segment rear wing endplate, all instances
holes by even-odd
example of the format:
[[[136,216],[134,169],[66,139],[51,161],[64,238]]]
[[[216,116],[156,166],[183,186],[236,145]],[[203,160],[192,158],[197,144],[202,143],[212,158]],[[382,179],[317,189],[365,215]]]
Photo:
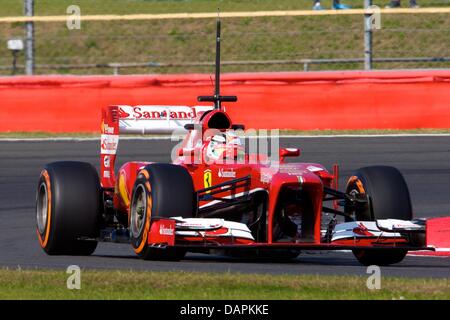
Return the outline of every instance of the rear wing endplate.
[[[192,123],[205,112],[214,109],[210,106],[177,106],[143,105],[133,106],[123,105],[115,105],[102,108],[101,131],[101,156],[100,169],[101,183],[103,188],[113,188],[115,183],[114,166],[119,140],[119,134],[167,134],[171,133],[175,130],[184,130],[184,125]]]

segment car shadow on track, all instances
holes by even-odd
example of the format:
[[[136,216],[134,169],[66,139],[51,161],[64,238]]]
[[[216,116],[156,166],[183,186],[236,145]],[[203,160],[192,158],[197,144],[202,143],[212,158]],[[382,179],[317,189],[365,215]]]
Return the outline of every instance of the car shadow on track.
[[[250,258],[232,257],[224,255],[210,254],[203,254],[193,253],[188,255],[178,262],[185,263],[215,263],[250,264],[272,264],[295,265],[312,265],[335,266],[360,266],[360,264],[355,260],[351,254],[347,254],[344,256],[330,256],[326,254],[307,254],[301,255],[297,258],[293,259],[267,258]],[[130,255],[93,254],[93,257],[119,259],[136,260],[141,261],[138,256]],[[166,261],[167,262],[174,263],[173,261]],[[157,261],[160,262],[165,262],[163,261]]]
[[[185,264],[206,263],[222,264],[270,265],[274,264],[288,266],[317,266],[350,267],[363,267],[353,256],[351,253],[327,253],[322,252],[318,253],[307,253],[301,254],[298,258],[287,260],[280,259],[258,258],[239,258],[222,255],[212,254],[208,254],[190,253],[183,259],[177,262],[171,261],[156,261],[162,263],[181,263]],[[385,267],[383,268],[390,268],[399,269],[403,268],[438,269],[448,269],[450,266],[450,259],[434,259],[413,257],[409,256],[403,262]],[[122,259],[146,262],[133,255],[121,255],[99,254],[94,254],[93,257],[101,258]],[[150,263],[155,261],[147,261]]]

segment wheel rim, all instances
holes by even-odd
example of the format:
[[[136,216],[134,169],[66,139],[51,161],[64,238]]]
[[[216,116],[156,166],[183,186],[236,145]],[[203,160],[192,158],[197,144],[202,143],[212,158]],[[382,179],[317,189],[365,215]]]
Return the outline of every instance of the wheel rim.
[[[351,188],[347,193],[352,196],[355,197],[361,193],[356,189],[356,186],[352,186],[352,190]],[[350,213],[354,220],[358,219],[356,217],[356,209],[352,209]]]
[[[361,194],[363,195],[367,193],[366,192],[363,185],[361,180],[356,176],[354,176],[350,178],[351,182],[348,184],[346,193],[354,197],[355,197]],[[359,211],[355,208],[350,212],[355,220],[357,220],[357,211]]]
[[[144,227],[146,218],[147,198],[144,185],[138,185],[134,193],[133,198],[131,211],[130,224],[130,229],[131,233],[134,238],[138,238],[141,234]]]
[[[39,187],[38,197],[37,202],[37,223],[38,231],[42,234],[44,233],[46,229],[48,210],[48,194],[47,187],[45,182],[42,182]]]

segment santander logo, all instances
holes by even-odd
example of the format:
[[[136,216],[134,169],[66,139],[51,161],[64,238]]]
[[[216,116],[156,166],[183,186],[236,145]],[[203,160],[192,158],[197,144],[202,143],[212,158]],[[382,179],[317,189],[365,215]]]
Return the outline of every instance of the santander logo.
[[[118,145],[119,139],[118,135],[110,135],[102,134],[101,139],[101,154],[116,154],[117,149]]]
[[[119,107],[119,118],[126,118],[130,117],[130,114],[123,110],[123,108]]]
[[[164,225],[161,225],[159,231],[160,235],[173,236],[174,234],[174,229],[171,227],[166,228]]]
[[[101,148],[104,150],[116,150],[117,148],[117,143],[116,141],[112,141],[107,139],[103,139],[101,142]]]
[[[201,115],[204,111],[199,111],[194,107],[175,107],[172,109],[165,107],[135,106],[137,107],[130,107],[125,110],[121,107],[119,107],[119,118],[129,120],[164,120],[169,118],[171,120],[189,120],[197,118],[197,116]]]

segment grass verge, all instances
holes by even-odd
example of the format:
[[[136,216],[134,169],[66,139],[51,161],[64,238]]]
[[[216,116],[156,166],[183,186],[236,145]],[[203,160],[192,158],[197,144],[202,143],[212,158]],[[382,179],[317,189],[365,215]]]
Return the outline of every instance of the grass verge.
[[[381,279],[381,290],[369,290],[366,285],[367,278],[358,276],[271,275],[248,275],[232,273],[215,274],[211,273],[112,271],[104,271],[82,270],[81,275],[81,290],[68,290],[66,284],[68,276],[64,271],[38,270],[12,270],[2,269],[0,273],[0,299],[174,299],[178,300],[191,299],[316,299],[450,299],[450,284],[449,279],[414,279],[392,278]]]
[[[82,22],[80,30],[69,30],[65,23],[35,23],[35,38],[36,64],[42,66],[53,64],[53,68],[36,68],[37,74],[112,74],[113,70],[104,64],[116,62],[128,62],[153,63],[151,67],[133,67],[119,69],[120,74],[213,72],[213,66],[178,66],[179,62],[213,62],[215,24],[213,19],[187,19],[183,20]],[[224,18],[222,52],[223,61],[279,61],[275,64],[265,64],[223,65],[223,72],[264,71],[302,71],[304,64],[287,64],[282,60],[360,58],[364,56],[364,33],[362,16],[353,16],[233,18]],[[100,14],[164,13],[185,12],[216,12],[218,4],[222,11],[300,10],[311,10],[313,0],[256,0],[233,0],[223,1],[209,0],[172,1],[144,0],[41,0],[36,2],[36,15],[65,15],[69,5],[80,5],[81,15]],[[374,58],[448,57],[450,39],[448,14],[387,14],[382,16],[382,29],[374,33]],[[434,62],[374,62],[374,69],[423,68],[449,68],[449,63],[438,60]],[[0,36],[2,40],[24,36],[24,23],[2,23],[0,27]],[[23,0],[0,0],[1,15],[23,15]],[[308,65],[309,70],[343,70],[364,68],[362,63],[337,63]],[[5,44],[0,49],[0,66],[11,66],[12,57]],[[425,7],[448,6],[447,0],[421,0],[420,5]],[[346,0],[354,8],[361,8],[363,0]],[[96,64],[95,68],[78,69],[71,65]],[[24,54],[20,53],[17,62],[20,67],[24,64]],[[383,7],[389,0],[378,0],[373,3]],[[330,9],[332,0],[323,0],[322,4]],[[11,70],[3,69],[0,74],[9,75]],[[161,67],[161,63],[170,65]]]

